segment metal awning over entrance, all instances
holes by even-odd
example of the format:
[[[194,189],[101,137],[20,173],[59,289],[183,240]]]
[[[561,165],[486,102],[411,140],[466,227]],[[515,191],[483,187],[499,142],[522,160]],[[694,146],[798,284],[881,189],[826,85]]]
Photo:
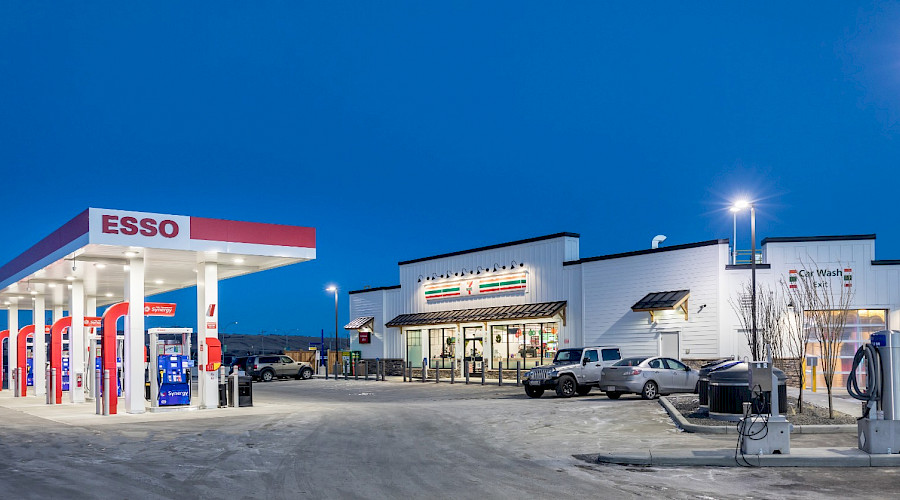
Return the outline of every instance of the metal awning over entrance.
[[[367,327],[371,327],[375,317],[367,316],[362,317],[358,317],[343,327],[347,330],[356,330],[361,329]]]
[[[650,312],[651,320],[655,320],[654,313],[658,311],[664,311],[682,309],[686,321],[688,318],[688,301],[691,290],[678,290],[674,291],[653,292],[649,293],[631,307],[633,312]]]
[[[566,301],[492,307],[423,313],[403,314],[392,319],[384,326],[391,327],[396,327],[430,325],[509,320],[530,320],[550,318],[560,314],[565,324],[565,315]]]

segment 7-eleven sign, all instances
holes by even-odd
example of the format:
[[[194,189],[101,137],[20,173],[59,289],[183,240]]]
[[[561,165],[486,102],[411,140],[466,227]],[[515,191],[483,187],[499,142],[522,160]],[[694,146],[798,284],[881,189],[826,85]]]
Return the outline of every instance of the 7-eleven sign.
[[[789,288],[793,289],[797,289],[798,271],[796,270],[789,270]]]
[[[845,268],[843,271],[844,287],[852,287],[852,268]]]

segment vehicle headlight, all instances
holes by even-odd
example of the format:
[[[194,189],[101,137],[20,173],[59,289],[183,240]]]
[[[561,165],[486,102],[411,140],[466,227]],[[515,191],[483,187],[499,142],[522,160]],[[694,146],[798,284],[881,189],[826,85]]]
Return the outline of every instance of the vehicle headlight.
[[[559,372],[556,370],[551,370],[548,374],[549,377],[551,378],[555,378],[559,376]]]

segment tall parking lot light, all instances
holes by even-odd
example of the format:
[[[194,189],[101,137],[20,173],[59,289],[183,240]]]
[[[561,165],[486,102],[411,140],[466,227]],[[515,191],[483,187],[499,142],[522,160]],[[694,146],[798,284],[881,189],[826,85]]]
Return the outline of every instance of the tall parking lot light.
[[[335,307],[335,342],[334,346],[335,352],[335,363],[339,363],[338,356],[338,293],[338,289],[334,284],[325,289],[326,291],[334,293]]]
[[[734,203],[731,211],[736,212],[749,207],[750,211],[751,225],[751,334],[752,354],[755,361],[760,359],[757,347],[757,328],[756,305],[756,271],[755,238],[755,208],[752,203],[745,200],[741,200]]]

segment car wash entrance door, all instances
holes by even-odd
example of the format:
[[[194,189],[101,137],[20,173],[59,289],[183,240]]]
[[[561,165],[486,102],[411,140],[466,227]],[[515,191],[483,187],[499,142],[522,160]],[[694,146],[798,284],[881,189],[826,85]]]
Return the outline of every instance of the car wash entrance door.
[[[480,375],[484,369],[484,332],[481,328],[475,327],[468,327],[464,329],[464,361],[468,366],[469,374]]]

